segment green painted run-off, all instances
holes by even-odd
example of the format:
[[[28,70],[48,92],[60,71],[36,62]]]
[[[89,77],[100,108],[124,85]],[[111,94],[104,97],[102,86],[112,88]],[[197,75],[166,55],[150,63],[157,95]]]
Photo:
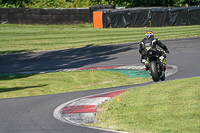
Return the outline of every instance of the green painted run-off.
[[[149,72],[145,70],[133,69],[97,69],[100,71],[112,71],[121,73],[126,74],[128,78],[141,77],[150,77],[150,76]]]

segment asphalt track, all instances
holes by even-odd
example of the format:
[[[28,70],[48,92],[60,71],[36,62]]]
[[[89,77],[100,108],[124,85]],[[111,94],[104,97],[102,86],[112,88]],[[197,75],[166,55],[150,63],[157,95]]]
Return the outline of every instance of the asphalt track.
[[[137,86],[141,86],[146,85],[154,83],[152,82],[141,85],[137,85],[109,88],[100,89],[87,91],[73,92],[59,94],[40,96],[17,98],[4,99],[0,99],[0,132],[3,133],[56,133],[104,133],[111,132],[113,131],[108,131],[84,127],[62,122],[54,118],[53,115],[54,109],[63,103],[77,98],[100,93],[124,89]],[[11,73],[35,71],[53,70],[70,68],[99,66],[122,65],[140,65],[140,57],[138,51],[138,47],[137,43],[128,43],[126,44],[110,45],[102,46],[78,48],[79,49],[70,49],[51,51],[27,53],[11,55],[0,55],[0,74],[7,73]],[[170,53],[167,57],[167,63],[178,67],[178,72],[171,76],[166,78],[166,80],[170,80],[186,78],[200,76],[200,36],[195,38],[190,38],[171,40],[163,40],[162,42],[168,46]]]

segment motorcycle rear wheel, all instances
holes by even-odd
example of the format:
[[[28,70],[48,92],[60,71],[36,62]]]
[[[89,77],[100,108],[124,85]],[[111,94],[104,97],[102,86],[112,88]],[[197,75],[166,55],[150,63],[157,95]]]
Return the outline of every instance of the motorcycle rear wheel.
[[[154,82],[158,82],[160,79],[159,75],[156,61],[151,61],[150,64],[151,75]]]

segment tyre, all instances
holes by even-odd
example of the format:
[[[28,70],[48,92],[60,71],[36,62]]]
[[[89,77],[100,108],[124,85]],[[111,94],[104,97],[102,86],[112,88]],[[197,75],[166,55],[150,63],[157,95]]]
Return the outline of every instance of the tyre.
[[[150,64],[150,69],[152,78],[154,82],[158,82],[160,78],[159,75],[157,68],[157,64],[156,61],[151,61]]]

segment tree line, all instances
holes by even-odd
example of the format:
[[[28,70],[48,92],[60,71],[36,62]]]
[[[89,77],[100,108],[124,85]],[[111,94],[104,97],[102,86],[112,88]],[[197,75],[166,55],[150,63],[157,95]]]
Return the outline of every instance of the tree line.
[[[22,7],[27,8],[79,8],[88,7],[96,5],[114,5],[117,7],[124,7],[128,8],[135,7],[150,7],[155,6],[168,7],[172,7],[191,6],[198,5],[200,4],[200,0],[0,0],[0,7],[9,8],[18,8]]]

